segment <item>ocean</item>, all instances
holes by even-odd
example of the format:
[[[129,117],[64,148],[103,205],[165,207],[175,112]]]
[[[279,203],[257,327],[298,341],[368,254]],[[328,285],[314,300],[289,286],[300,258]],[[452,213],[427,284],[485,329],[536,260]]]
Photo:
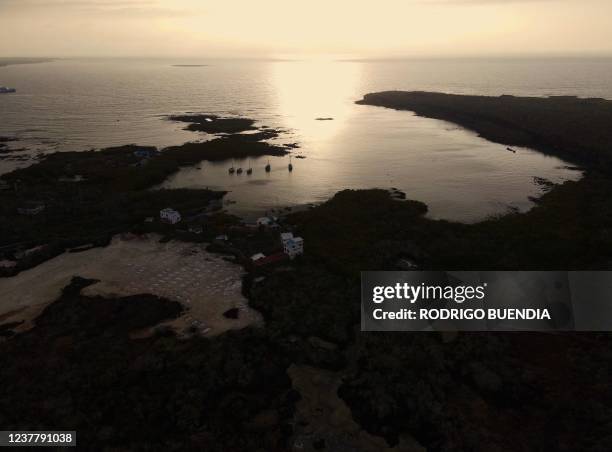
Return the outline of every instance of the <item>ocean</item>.
[[[12,157],[58,151],[79,151],[132,143],[162,147],[211,138],[205,134],[181,130],[185,125],[167,120],[168,114],[196,112],[253,117],[259,124],[285,129],[279,143],[299,143],[293,154],[293,172],[286,171],[289,157],[270,157],[271,173],[263,172],[268,157],[234,162],[234,166],[253,167],[253,175],[229,175],[227,169],[233,162],[204,163],[183,169],[168,179],[162,187],[204,187],[227,190],[228,210],[246,218],[258,216],[268,209],[322,202],[343,188],[399,188],[410,198],[428,203],[430,217],[472,222],[513,209],[524,211],[533,205],[528,197],[542,194],[533,177],[542,177],[558,183],[579,178],[581,174],[559,159],[519,147],[514,154],[455,125],[406,112],[355,104],[365,93],[393,89],[488,95],[509,94],[531,96],[571,95],[612,99],[612,59],[435,59],[376,61],[326,61],[119,59],[62,59],[47,63],[0,67],[0,84],[16,88],[18,93],[0,95],[0,136],[16,137],[10,147],[26,149],[0,161],[0,174],[31,162]]]

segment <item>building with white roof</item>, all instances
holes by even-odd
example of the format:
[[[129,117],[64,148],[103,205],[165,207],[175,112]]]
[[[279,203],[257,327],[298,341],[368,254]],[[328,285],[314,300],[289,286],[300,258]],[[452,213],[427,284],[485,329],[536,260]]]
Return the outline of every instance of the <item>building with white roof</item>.
[[[160,217],[161,221],[171,224],[175,224],[181,221],[181,216],[179,212],[171,208],[165,208],[160,211]]]
[[[256,261],[262,259],[266,257],[263,253],[257,253],[253,255],[252,254],[251,259],[252,261]]]
[[[261,217],[257,219],[256,222],[258,226],[269,226],[273,224],[274,222],[274,220],[272,218],[268,217]]]

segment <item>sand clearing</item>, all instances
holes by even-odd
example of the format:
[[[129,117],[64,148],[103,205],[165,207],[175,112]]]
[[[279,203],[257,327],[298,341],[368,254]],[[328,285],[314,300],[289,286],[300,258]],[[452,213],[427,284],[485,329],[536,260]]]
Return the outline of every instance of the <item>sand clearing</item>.
[[[59,297],[63,288],[69,283],[74,275],[101,281],[84,289],[82,293],[89,296],[117,297],[140,294],[152,294],[179,302],[187,308],[181,317],[168,323],[180,333],[192,326],[209,335],[215,335],[231,329],[240,329],[252,324],[262,324],[262,317],[258,312],[248,307],[247,300],[241,294],[242,268],[204,250],[206,245],[178,242],[159,243],[159,236],[152,235],[141,237],[127,236],[115,236],[109,246],[76,253],[65,253],[34,268],[20,273],[12,278],[0,278],[0,323],[26,321],[18,330],[22,331],[32,326],[32,322],[42,311],[44,307]],[[238,319],[227,319],[221,314],[231,308],[240,308]]]

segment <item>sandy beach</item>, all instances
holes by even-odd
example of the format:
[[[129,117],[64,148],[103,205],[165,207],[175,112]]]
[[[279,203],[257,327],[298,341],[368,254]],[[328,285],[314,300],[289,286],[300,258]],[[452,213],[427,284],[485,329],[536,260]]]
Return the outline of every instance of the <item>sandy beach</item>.
[[[84,289],[83,296],[119,297],[140,294],[150,294],[180,302],[186,308],[184,314],[168,324],[180,333],[191,327],[209,335],[217,335],[231,329],[239,329],[254,324],[260,324],[263,320],[258,312],[248,307],[248,303],[241,293],[242,268],[204,250],[206,245],[177,242],[159,243],[159,236],[136,236],[127,234],[114,237],[110,245],[104,248],[95,248],[77,253],[65,253],[38,266],[10,278],[0,279],[0,323],[25,322],[16,330],[23,331],[32,327],[35,319],[45,307],[60,296],[62,290],[75,275],[100,281]],[[222,314],[230,308],[239,308],[238,319],[228,319]]]

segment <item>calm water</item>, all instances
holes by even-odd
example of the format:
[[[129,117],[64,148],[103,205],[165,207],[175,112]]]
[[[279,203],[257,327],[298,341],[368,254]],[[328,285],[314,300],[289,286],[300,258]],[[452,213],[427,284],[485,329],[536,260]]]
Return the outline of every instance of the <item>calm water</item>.
[[[293,155],[305,155],[305,159],[293,159],[294,173],[286,171],[287,158],[271,158],[272,173],[262,171],[267,158],[236,164],[255,168],[253,176],[226,174],[230,162],[215,164],[204,163],[197,168],[185,168],[163,184],[168,187],[207,187],[231,190],[229,210],[250,217],[272,207],[321,201],[343,188],[398,187],[410,197],[428,203],[432,217],[472,221],[514,207],[524,210],[531,207],[527,197],[540,193],[532,178],[537,175],[559,182],[580,177],[578,172],[565,169],[562,161],[522,148],[515,154],[446,122],[417,117],[410,113],[353,104],[367,92],[391,89],[424,90],[474,94],[565,95],[612,98],[612,60],[430,60],[385,62],[302,62],[205,60],[63,60],[50,63],[0,67],[0,84],[18,88],[18,94],[0,96],[0,135],[17,136],[20,141],[11,145],[43,152],[86,149],[131,143],[148,144],[160,147],[206,138],[205,134],[182,131],[181,126],[163,119],[166,114],[190,111],[251,116],[262,124],[289,129],[282,141],[301,144]],[[26,162],[0,160],[0,174]],[[173,67],[184,63],[202,63],[206,67]],[[333,117],[334,121],[316,121],[316,117]]]

